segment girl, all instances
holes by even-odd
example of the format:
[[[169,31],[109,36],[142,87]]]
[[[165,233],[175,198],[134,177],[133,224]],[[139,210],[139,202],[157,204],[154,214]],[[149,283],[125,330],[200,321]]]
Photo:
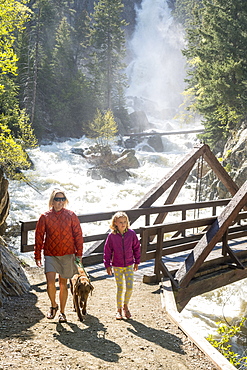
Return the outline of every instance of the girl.
[[[133,271],[138,271],[138,265],[140,262],[140,244],[135,232],[129,228],[130,224],[127,214],[123,212],[117,212],[112,218],[110,226],[112,231],[107,238],[104,247],[104,264],[108,275],[112,275],[112,266],[115,277],[117,288],[117,310],[116,319],[120,320],[123,318],[122,311],[128,320],[131,316],[128,305],[133,289],[133,278],[134,276]],[[126,287],[123,302],[123,277],[125,277],[125,285]]]

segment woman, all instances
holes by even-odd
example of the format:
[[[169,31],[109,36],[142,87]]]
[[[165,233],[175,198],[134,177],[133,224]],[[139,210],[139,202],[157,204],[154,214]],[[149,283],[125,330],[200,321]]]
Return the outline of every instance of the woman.
[[[40,216],[36,227],[35,236],[35,249],[34,254],[37,267],[42,267],[41,258],[41,254],[42,248],[44,255],[44,268],[47,284],[47,291],[51,304],[50,310],[47,315],[47,319],[53,319],[58,311],[58,305],[56,302],[56,287],[55,285],[56,273],[59,273],[59,285],[60,291],[59,295],[60,307],[59,322],[66,322],[65,308],[68,296],[67,279],[70,279],[77,272],[77,268],[75,264],[75,257],[82,259],[83,243],[83,239],[82,232],[79,220],[75,213],[65,208],[68,202],[65,192],[59,189],[54,189],[50,197],[49,204],[50,210]]]

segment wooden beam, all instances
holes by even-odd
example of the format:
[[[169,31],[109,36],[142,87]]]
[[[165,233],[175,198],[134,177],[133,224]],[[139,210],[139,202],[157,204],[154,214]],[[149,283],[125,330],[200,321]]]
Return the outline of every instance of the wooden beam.
[[[181,267],[177,272],[175,278],[178,282],[181,287],[186,287],[189,283],[206,258],[212,250],[218,241],[220,241],[227,229],[235,219],[242,208],[246,205],[247,201],[247,181],[246,181],[225,208],[219,217],[214,221],[212,225],[206,233],[197,244],[189,255],[184,262]]]
[[[157,278],[157,281],[159,281],[161,280],[160,267],[160,262],[162,258],[162,255],[163,239],[164,234],[161,227],[157,231],[157,244],[155,256],[155,261],[154,272]]]
[[[218,160],[211,151],[209,147],[207,147],[205,152],[204,154],[204,158],[208,164],[230,193],[233,197],[239,189],[237,185],[232,179]]]
[[[177,197],[187,178],[194,165],[193,163],[192,165],[176,182],[173,187],[164,204],[165,205],[169,204],[173,204]],[[163,223],[168,213],[168,212],[164,213],[160,213],[155,220],[154,223],[155,224]]]
[[[174,290],[174,295],[176,302],[178,311],[181,312],[191,299],[192,298],[202,294],[222,287],[243,279],[247,278],[247,268],[243,269],[236,269],[228,268],[224,270],[221,269],[215,272],[210,275],[204,275],[201,279],[200,277],[192,280],[188,286],[184,288],[179,288],[178,290]]]
[[[171,280],[174,287],[177,288],[178,288],[178,285],[176,281],[175,281],[173,276],[169,271],[162,260],[160,260],[160,266],[159,264],[160,269],[163,274],[163,276],[167,277]]]

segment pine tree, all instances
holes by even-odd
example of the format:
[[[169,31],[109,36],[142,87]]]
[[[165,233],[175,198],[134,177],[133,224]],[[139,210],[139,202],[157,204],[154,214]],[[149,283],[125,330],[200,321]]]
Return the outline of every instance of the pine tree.
[[[97,109],[93,120],[90,124],[89,127],[91,132],[90,135],[91,138],[95,138],[96,142],[96,144],[100,150],[101,152],[105,148],[109,147],[109,140],[113,138],[116,135],[117,131],[117,125],[114,118],[113,114],[111,110],[107,110],[104,114],[99,111],[101,110]]]
[[[51,58],[50,64],[52,73],[50,84],[51,91],[50,96],[51,98],[49,108],[52,125],[59,136],[68,136],[77,137],[82,135],[86,128],[87,122],[92,115],[93,108],[88,103],[90,100],[90,86],[85,76],[78,67],[73,40],[74,30],[68,23],[67,18],[63,17],[57,29],[55,37],[55,43]]]
[[[95,5],[92,19],[92,26],[90,36],[90,40],[91,50],[89,68],[99,108],[103,110],[111,109],[114,111],[121,108],[118,103],[124,104],[123,89],[126,83],[126,79],[123,73],[124,66],[123,61],[125,54],[125,39],[123,27],[127,24],[121,17],[123,5],[120,0],[101,0]]]
[[[192,26],[188,31],[188,46],[184,53],[188,60],[190,68],[189,73],[190,79],[187,80],[189,85],[188,91],[194,96],[194,101],[190,108],[200,113],[203,116],[206,133],[201,137],[214,147],[218,141],[226,139],[230,132],[238,129],[246,114],[247,91],[246,87],[247,81],[247,65],[246,61],[247,53],[246,47],[247,39],[247,2],[243,0],[236,1],[232,0],[204,0],[201,7],[195,13]]]
[[[85,49],[84,41],[88,32],[88,17],[85,11],[77,14],[72,10],[73,3],[65,0],[34,0],[31,4],[33,12],[33,17],[19,43],[19,50],[20,60],[19,64],[20,72],[19,82],[21,87],[20,96],[22,106],[25,107],[32,120],[36,135],[40,138],[44,136],[80,136],[87,130],[88,122],[92,117],[95,111],[90,84],[84,73],[85,69],[83,65],[83,53]]]

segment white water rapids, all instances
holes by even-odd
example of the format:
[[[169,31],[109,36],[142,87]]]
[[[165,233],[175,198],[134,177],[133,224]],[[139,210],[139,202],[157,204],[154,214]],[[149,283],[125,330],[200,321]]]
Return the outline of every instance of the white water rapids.
[[[71,148],[87,148],[92,142],[84,137],[80,139],[73,139],[60,143],[54,143],[31,150],[29,154],[34,164],[34,169],[25,172],[31,183],[38,189],[39,193],[25,183],[10,181],[9,188],[11,203],[10,215],[7,220],[10,228],[21,221],[37,220],[40,214],[48,209],[48,201],[51,191],[54,187],[61,187],[65,189],[69,199],[69,208],[77,214],[93,213],[132,208],[171,168],[181,160],[183,155],[188,152],[197,141],[195,134],[185,135],[162,138],[165,144],[170,140],[169,149],[161,153],[143,151],[140,144],[136,149],[136,155],[140,163],[140,168],[130,170],[131,177],[122,184],[114,184],[105,179],[93,180],[87,176],[87,170],[89,166],[81,156],[71,153]],[[151,121],[157,123],[157,128],[163,131],[167,124],[175,130],[189,128],[181,125],[180,121],[162,119],[169,108],[178,111],[182,98],[184,71],[184,61],[180,50],[183,46],[182,34],[173,22],[170,9],[164,0],[143,0],[142,6],[137,12],[137,27],[133,39],[129,41],[133,59],[127,68],[127,72],[130,84],[126,94],[132,103],[136,97],[139,105],[144,110]],[[192,299],[182,312],[183,316],[193,327],[207,335],[216,331],[216,322],[225,317],[230,324],[246,314],[246,300],[247,290],[246,279],[242,281]],[[175,203],[185,203],[194,201],[194,189],[183,189]],[[108,228],[107,223],[100,223],[96,225],[83,225],[84,236],[94,232],[97,226],[97,232],[105,232]],[[20,238],[12,239],[11,247],[18,255],[20,249]],[[32,253],[19,256],[29,264],[34,265]],[[115,151],[123,150],[114,144]],[[135,108],[132,104],[130,112]]]

